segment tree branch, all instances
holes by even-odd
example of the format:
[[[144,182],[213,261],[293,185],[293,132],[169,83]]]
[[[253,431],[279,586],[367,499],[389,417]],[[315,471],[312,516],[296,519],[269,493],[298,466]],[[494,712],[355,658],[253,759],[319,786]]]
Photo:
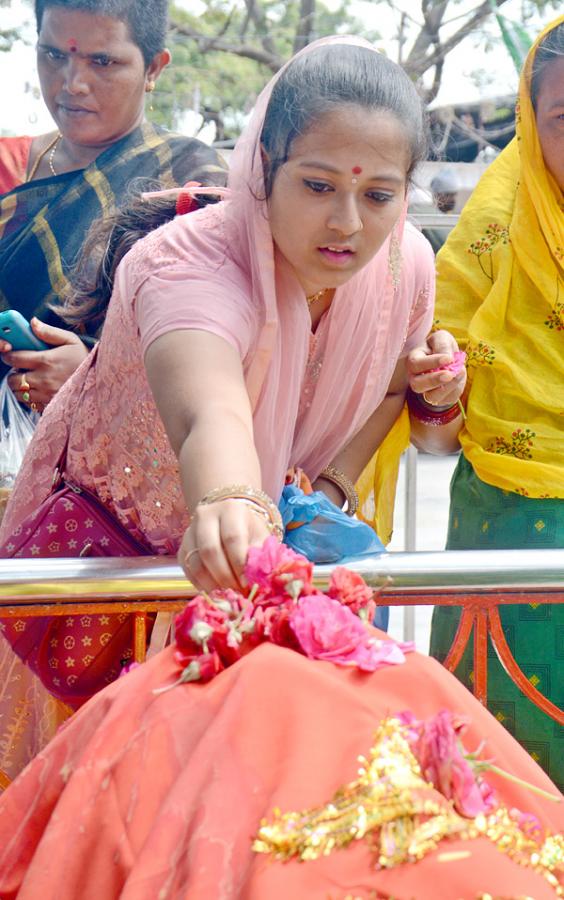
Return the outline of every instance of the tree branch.
[[[492,12],[489,0],[485,0],[481,5],[477,7],[471,17],[452,35],[442,42],[436,44],[435,48],[431,53],[427,54],[428,47],[433,43],[430,39],[421,53],[422,45],[420,43],[419,52],[416,52],[417,41],[404,64],[404,68],[411,76],[418,77],[430,68],[444,61],[447,54],[479,26]],[[508,0],[495,0],[498,9]]]
[[[248,14],[254,23],[263,48],[265,52],[273,57],[277,56],[275,47],[270,37],[270,27],[262,5],[254,0],[245,0],[245,4],[247,8]]]
[[[299,18],[295,34],[293,46],[293,52],[296,53],[304,48],[311,42],[313,34],[313,27],[315,18],[316,6],[315,0],[300,0]]]
[[[213,50],[232,54],[252,60],[266,66],[274,73],[283,65],[285,60],[276,53],[272,53],[250,44],[236,43],[225,39],[204,34],[195,30],[184,24],[175,23],[173,27],[174,32],[195,41],[201,53],[205,53]]]

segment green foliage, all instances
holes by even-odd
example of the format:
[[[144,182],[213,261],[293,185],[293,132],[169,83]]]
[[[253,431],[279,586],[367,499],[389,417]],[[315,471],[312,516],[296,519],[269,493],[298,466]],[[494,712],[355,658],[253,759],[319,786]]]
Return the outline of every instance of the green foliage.
[[[173,36],[169,43],[173,59],[171,64],[160,77],[153,98],[152,120],[173,129],[177,127],[182,114],[188,109],[198,108],[205,118],[220,119],[220,132],[222,124],[233,122],[237,133],[235,122],[239,114],[249,111],[258,93],[270,75],[269,70],[251,60],[217,51],[204,53],[199,52],[195,43],[180,35]],[[218,140],[224,136],[219,132]]]
[[[160,78],[154,96],[152,118],[168,127],[175,128],[184,110],[194,107],[195,97],[204,116],[218,122],[218,139],[235,137],[239,132],[244,116],[252,107],[257,95],[279,64],[291,56],[300,24],[300,4],[294,0],[287,2],[268,0],[257,4],[261,14],[258,19],[247,21],[244,6],[217,0],[208,0],[205,13],[198,18],[172,4],[171,12],[172,33],[169,44],[173,57],[173,63]],[[347,13],[347,4],[345,0],[338,7],[330,9],[320,2],[315,3],[315,16],[310,39],[334,33],[360,33],[373,40],[379,37],[374,31],[370,32],[356,19]],[[236,52],[242,44],[259,49],[272,64],[249,58]],[[209,36],[210,41],[219,37],[222,49],[209,49],[189,34]]]

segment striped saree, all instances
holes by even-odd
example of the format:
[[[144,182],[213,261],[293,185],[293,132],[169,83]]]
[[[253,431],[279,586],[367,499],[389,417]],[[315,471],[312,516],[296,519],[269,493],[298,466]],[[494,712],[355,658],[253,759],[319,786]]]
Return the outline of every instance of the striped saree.
[[[145,123],[104,151],[85,169],[24,183],[0,197],[0,308],[16,308],[27,318],[36,315],[48,323],[61,326],[62,322],[50,306],[62,302],[67,291],[69,270],[76,261],[90,224],[124,202],[129,192],[135,189],[135,179],[172,188],[193,179],[205,184],[225,184],[225,166],[216,152],[197,140],[170,133],[161,128]],[[0,363],[0,378],[7,368]]]

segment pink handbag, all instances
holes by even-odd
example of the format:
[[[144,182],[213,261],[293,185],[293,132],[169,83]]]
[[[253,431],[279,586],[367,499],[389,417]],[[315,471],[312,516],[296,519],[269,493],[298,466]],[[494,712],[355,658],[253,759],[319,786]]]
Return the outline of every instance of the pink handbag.
[[[121,666],[133,656],[133,616],[125,614],[13,618],[0,620],[0,628],[15,652],[38,676],[51,693],[73,706],[78,706],[98,690],[117,677]],[[150,555],[152,551],[129,533],[91,492],[69,482],[59,475],[65,469],[67,445],[64,446],[56,471],[53,491],[34,512],[20,524],[0,548],[0,558],[50,558],[95,556],[128,557]]]

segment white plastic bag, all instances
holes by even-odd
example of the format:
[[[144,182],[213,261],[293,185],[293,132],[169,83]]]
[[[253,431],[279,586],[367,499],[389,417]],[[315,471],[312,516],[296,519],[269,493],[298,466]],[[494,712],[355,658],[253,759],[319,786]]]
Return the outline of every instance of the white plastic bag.
[[[12,392],[8,384],[8,375],[0,383],[0,522],[2,517],[25,453],[39,419],[39,415],[25,409],[18,401]]]

